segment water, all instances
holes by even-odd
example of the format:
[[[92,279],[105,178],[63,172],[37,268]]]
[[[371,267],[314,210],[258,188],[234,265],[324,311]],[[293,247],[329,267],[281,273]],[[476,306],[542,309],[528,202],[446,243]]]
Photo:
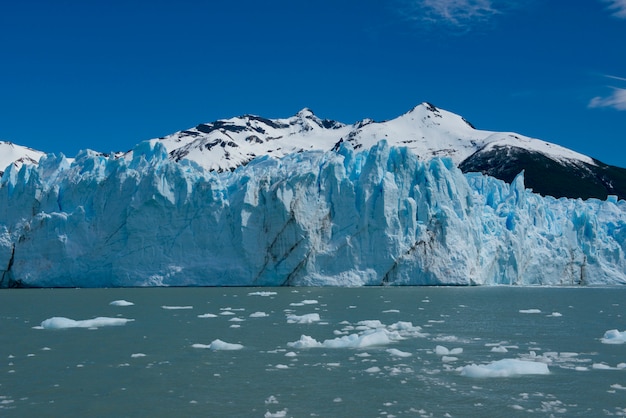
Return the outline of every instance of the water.
[[[372,417],[597,416],[626,415],[626,345],[608,345],[599,341],[608,329],[626,330],[626,288],[442,288],[410,287],[402,288],[197,288],[0,290],[0,415],[9,417],[30,416],[165,416],[258,417],[268,416]],[[388,344],[361,348],[295,348],[288,345],[306,335],[320,343],[347,335],[373,331],[376,324],[365,320],[378,320],[387,327],[375,336],[398,336],[391,328],[399,328],[404,338]],[[472,364],[489,364],[502,359],[528,359],[548,363],[549,374],[475,378],[463,375],[463,367]],[[97,329],[40,329],[42,320],[59,316],[80,320],[102,317],[134,319],[122,326],[104,326]],[[242,350],[220,351],[204,348],[216,340],[243,345]],[[288,323],[286,315],[300,316],[318,313],[319,321],[306,324]],[[133,306],[111,306],[113,300],[131,301]],[[412,322],[415,329],[400,321]]]

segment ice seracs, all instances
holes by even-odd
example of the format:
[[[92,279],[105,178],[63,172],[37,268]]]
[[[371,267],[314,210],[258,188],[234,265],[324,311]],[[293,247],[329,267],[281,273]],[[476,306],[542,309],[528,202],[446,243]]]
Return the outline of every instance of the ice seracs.
[[[195,165],[172,161],[161,142],[139,144],[130,160],[83,152],[71,164],[64,158],[48,154],[37,166],[27,165],[0,180],[0,286],[60,286],[64,287],[226,285],[274,286],[287,285],[424,285],[539,284],[566,285],[626,283],[626,259],[624,251],[626,228],[626,202],[544,198],[525,189],[522,174],[511,185],[477,173],[463,174],[449,158],[422,160],[406,147],[393,147],[383,140],[369,149],[356,149],[348,142],[341,143],[335,151],[303,151],[280,158],[260,157],[231,172],[209,172]]]

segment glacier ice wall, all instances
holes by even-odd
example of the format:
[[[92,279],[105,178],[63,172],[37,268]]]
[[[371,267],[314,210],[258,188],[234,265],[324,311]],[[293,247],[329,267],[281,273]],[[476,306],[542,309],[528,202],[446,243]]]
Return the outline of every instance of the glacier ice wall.
[[[407,285],[540,284],[561,285],[626,283],[626,202],[544,198],[524,188],[522,174],[511,185],[479,174],[463,174],[447,159],[422,161],[405,148],[390,147],[383,141],[367,151],[357,152],[344,143],[336,152],[306,151],[278,159],[262,157],[229,173],[208,172],[190,162],[172,163],[162,145],[145,142],[135,148],[132,160],[109,158],[84,150],[71,163],[62,155],[49,154],[37,166],[25,165],[19,170],[8,168],[0,182],[0,286],[56,286],[61,287],[231,285]]]

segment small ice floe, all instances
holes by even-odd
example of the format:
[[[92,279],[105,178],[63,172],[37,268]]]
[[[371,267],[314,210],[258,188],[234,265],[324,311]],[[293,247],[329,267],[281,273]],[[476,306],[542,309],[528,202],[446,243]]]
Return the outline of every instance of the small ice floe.
[[[134,304],[135,303],[124,300],[115,300],[111,302],[110,301],[109,305],[116,306],[124,307],[127,306],[133,306]]]
[[[195,348],[209,349],[215,351],[227,351],[240,350],[244,348],[244,346],[240,344],[228,343],[223,341],[219,339],[217,339],[207,345],[203,344],[193,344],[192,347]]]
[[[277,404],[279,403],[277,399],[274,395],[270,395],[265,401],[266,406],[267,405],[272,404]]]
[[[601,340],[602,343],[607,344],[622,344],[626,343],[626,331],[621,332],[616,329],[612,329],[614,330],[609,330],[605,332],[604,336]]]
[[[381,372],[381,369],[378,367],[376,365],[365,370],[365,372],[370,373],[377,373]]]
[[[391,310],[385,310],[381,312],[383,313],[399,313],[401,312],[397,309],[389,309]]]
[[[248,296],[258,296],[267,297],[277,295],[277,292],[269,291],[258,291],[256,292],[252,292],[248,293]]]
[[[493,346],[490,351],[494,353],[508,353],[508,349],[506,347],[502,346]]]
[[[610,386],[613,389],[622,390],[626,390],[626,387],[619,384],[614,384]]]
[[[263,312],[254,312],[249,315],[250,318],[261,318],[269,316],[267,313]]]
[[[562,317],[563,315],[561,313],[557,312],[553,312],[550,314],[545,316],[550,317]]]
[[[204,313],[206,314],[197,315],[198,318],[216,318],[217,316],[217,315],[209,313]]]
[[[284,409],[273,413],[269,411],[268,411],[264,414],[264,418],[283,418],[287,416],[287,409]]]
[[[167,310],[189,310],[193,309],[193,306],[174,306],[162,305],[161,308]]]
[[[518,311],[520,312],[518,313],[529,314],[537,314],[541,313],[541,310],[539,309],[523,309]]]
[[[298,315],[293,314],[287,315],[287,322],[291,324],[309,324],[320,321],[320,317],[318,313],[310,313],[312,314]]]
[[[54,317],[44,320],[41,324],[41,328],[46,329],[57,329],[80,328],[97,328],[107,326],[120,326],[124,325],[128,322],[134,321],[134,319],[119,318],[101,317],[85,320],[75,320],[63,317]]]
[[[390,355],[403,358],[410,357],[412,356],[412,353],[406,352],[393,348],[385,350],[390,354]]]
[[[133,353],[135,354],[131,354],[131,358],[139,358],[146,357],[146,354],[142,353]]]
[[[309,305],[318,304],[318,301],[316,300],[304,300],[300,302],[298,302],[290,303],[290,306],[296,306],[294,307]]]
[[[280,364],[276,364],[274,367],[277,369],[289,369],[289,366],[288,365]]]
[[[548,367],[545,363],[521,360],[517,359],[502,359],[488,364],[480,365],[472,364],[460,368],[461,375],[474,378],[509,377],[523,375],[546,375],[550,373]]]
[[[449,349],[445,346],[437,345],[435,348],[435,354],[441,356],[443,356],[458,355],[463,353],[463,348],[457,348]]]

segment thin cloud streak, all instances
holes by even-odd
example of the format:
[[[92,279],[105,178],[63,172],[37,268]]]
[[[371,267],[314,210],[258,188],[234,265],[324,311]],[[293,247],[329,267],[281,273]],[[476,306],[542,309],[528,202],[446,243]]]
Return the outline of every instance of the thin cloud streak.
[[[475,22],[482,22],[500,13],[495,4],[494,0],[403,0],[403,13],[408,19],[433,23],[445,23],[449,25],[464,28]]]
[[[591,100],[588,105],[589,108],[612,108],[616,110],[622,111],[626,111],[626,89],[617,88],[613,88],[613,92],[610,96],[604,97],[597,96],[592,99]]]
[[[605,3],[609,3],[608,10],[612,11],[612,16],[623,19],[626,19],[626,0],[601,0]]]

